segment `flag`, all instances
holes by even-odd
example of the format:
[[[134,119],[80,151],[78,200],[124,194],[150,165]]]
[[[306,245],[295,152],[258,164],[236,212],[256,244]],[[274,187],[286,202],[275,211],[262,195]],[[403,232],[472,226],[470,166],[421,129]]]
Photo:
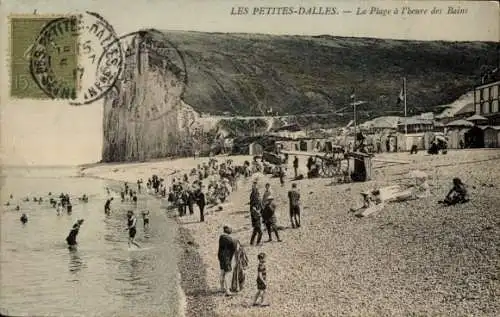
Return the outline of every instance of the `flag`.
[[[397,103],[398,105],[402,102],[404,101],[404,93],[402,88],[401,90],[398,97]]]
[[[355,92],[353,88],[350,95],[350,99],[353,100],[355,99]]]

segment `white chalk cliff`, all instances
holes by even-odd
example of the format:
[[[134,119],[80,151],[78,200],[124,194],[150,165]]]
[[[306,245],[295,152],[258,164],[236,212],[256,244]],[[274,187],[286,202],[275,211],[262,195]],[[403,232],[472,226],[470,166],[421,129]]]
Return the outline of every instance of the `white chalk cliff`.
[[[142,161],[148,159],[188,154],[191,150],[191,138],[193,124],[199,115],[193,108],[183,102],[182,97],[185,87],[184,75],[182,68],[168,57],[162,55],[160,49],[155,49],[152,42],[145,43],[143,36],[137,35],[125,49],[124,67],[121,75],[112,91],[105,96],[103,123],[104,137],[102,158],[105,162],[128,161]]]

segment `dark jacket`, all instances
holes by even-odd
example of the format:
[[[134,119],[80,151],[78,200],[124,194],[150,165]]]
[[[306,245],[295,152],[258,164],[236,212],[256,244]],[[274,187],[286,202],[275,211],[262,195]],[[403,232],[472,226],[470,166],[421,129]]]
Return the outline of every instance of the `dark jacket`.
[[[205,194],[200,190],[196,192],[195,191],[194,196],[195,200],[197,205],[200,206],[204,206],[206,205]]]
[[[258,188],[252,188],[252,190],[250,194],[250,207],[256,206],[256,207],[260,209],[262,206],[262,204],[259,191]]]
[[[300,194],[298,191],[294,190],[290,190],[288,193],[288,195],[290,207],[296,207],[300,205]]]
[[[231,261],[237,248],[237,244],[236,240],[231,237],[230,235],[226,234],[222,234],[219,239],[218,257],[219,261]]]
[[[257,228],[261,227],[262,219],[261,214],[259,210],[255,208],[251,208],[251,216],[252,226],[253,228]]]
[[[262,218],[265,223],[277,224],[276,223],[277,221],[275,213],[276,206],[275,204],[271,202],[271,203],[265,205],[262,212]]]

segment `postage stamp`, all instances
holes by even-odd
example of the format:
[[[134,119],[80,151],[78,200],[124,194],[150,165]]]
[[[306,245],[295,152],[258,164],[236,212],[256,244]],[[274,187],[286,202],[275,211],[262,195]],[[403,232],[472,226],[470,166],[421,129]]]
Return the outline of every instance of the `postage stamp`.
[[[10,17],[10,95],[14,98],[28,98],[39,99],[50,98],[38,86],[30,72],[30,60],[33,44],[43,28],[46,24],[55,19],[63,18],[63,15],[15,15]],[[66,63],[75,67],[77,63],[75,55],[74,58],[66,59]],[[68,47],[74,47],[71,42]]]
[[[83,14],[46,18],[18,17],[11,19],[12,31],[11,35],[12,45],[11,96],[21,98],[44,98],[68,100],[70,104],[79,105],[91,103],[101,98],[112,88],[122,69],[123,56],[121,47],[114,30],[102,17],[95,13],[87,12]],[[17,78],[26,78],[29,85],[21,86]],[[22,51],[22,58],[18,57]]]

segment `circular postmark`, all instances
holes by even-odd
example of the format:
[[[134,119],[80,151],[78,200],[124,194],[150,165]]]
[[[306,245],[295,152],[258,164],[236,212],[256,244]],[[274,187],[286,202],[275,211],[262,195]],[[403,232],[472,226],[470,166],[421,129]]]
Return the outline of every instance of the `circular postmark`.
[[[117,36],[112,26],[96,13],[87,12],[83,14],[75,15],[55,19],[50,22],[42,29],[33,46],[30,58],[30,72],[38,86],[50,97],[54,99],[66,99],[73,105],[89,104],[103,97],[108,91],[112,89],[121,73],[123,65],[123,51]]]
[[[105,98],[105,108],[107,103],[111,104],[113,108],[126,110],[128,120],[140,122],[158,120],[176,112],[182,107],[182,101],[188,82],[188,75],[184,56],[177,47],[168,37],[166,33],[153,29],[147,29],[126,34],[117,38],[124,53],[123,69],[114,88]],[[106,51],[115,44],[111,43]]]

